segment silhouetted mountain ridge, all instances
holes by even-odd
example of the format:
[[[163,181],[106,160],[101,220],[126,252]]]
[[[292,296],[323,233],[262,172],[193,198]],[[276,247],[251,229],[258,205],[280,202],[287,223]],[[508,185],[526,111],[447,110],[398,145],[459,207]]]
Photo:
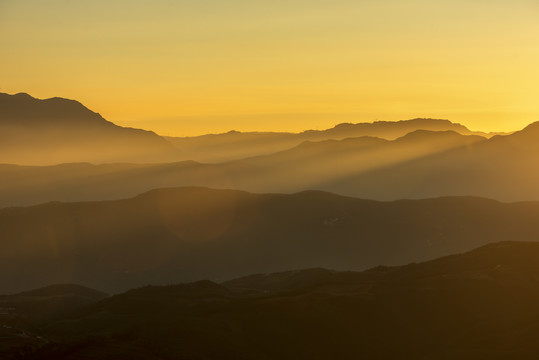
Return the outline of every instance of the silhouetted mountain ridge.
[[[120,127],[106,120],[99,114],[88,109],[78,101],[57,97],[41,100],[24,93],[12,95],[0,93],[0,125],[3,156],[0,157],[0,162],[26,164],[48,164],[85,161],[94,163],[115,162],[158,162],[188,160],[205,162],[228,161],[286,150],[306,141],[318,141],[332,139],[338,140],[349,137],[373,136],[392,140],[419,129],[438,131],[452,130],[464,134],[476,134],[488,136],[488,134],[472,132],[462,125],[452,123],[448,120],[426,119],[417,119],[389,122],[360,123],[356,124],[344,123],[327,130],[308,130],[301,133],[244,133],[233,131],[223,134],[214,134],[188,138],[162,138],[150,131]],[[172,146],[170,142],[175,143],[177,150]]]
[[[58,97],[46,99],[37,99],[25,93],[21,93],[13,95],[0,93],[0,107],[2,111],[0,118],[0,123],[4,125],[23,126],[87,126],[95,127],[100,126],[112,127],[116,125],[104,119],[101,115],[90,110],[77,101]]]
[[[101,115],[90,110],[77,101],[57,97],[43,100],[37,99],[23,93],[12,95],[0,93],[0,162],[27,164],[50,164],[66,162],[83,161],[96,163],[126,161],[169,161],[176,158],[178,152],[171,144],[151,131],[120,127],[104,119]]]
[[[442,131],[454,131],[463,135],[479,135],[484,137],[489,135],[488,133],[471,131],[463,125],[458,123],[454,123],[446,119],[418,118],[413,119],[394,121],[375,121],[371,123],[341,123],[332,128],[325,130],[311,130],[307,132],[322,133],[329,133],[338,136],[354,137],[358,134],[368,133],[369,136],[379,137],[391,140],[395,139],[415,130]]]

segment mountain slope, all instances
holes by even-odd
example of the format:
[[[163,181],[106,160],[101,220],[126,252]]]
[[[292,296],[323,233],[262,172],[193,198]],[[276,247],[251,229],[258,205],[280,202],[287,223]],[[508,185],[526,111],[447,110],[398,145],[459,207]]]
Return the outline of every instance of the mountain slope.
[[[261,195],[229,190],[213,190],[201,188],[171,188],[151,191],[131,199],[114,201],[77,203],[51,203],[25,208],[6,208],[0,210],[0,288],[13,292],[50,283],[78,283],[112,292],[146,284],[166,284],[200,279],[223,280],[244,274],[313,267],[359,270],[380,264],[391,265],[423,260],[451,253],[464,251],[489,242],[505,240],[522,240],[535,241],[539,228],[539,203],[521,203],[507,204],[479,198],[444,198],[412,201],[380,202],[354,199],[321,192],[304,192],[292,195],[269,194]]]
[[[0,163],[37,164],[49,164],[84,161],[98,163],[124,161],[140,162],[173,160],[178,152],[169,142],[150,131],[121,127],[107,121],[100,115],[89,110],[77,101],[60,98],[54,98],[43,100],[36,99],[27,94],[11,95],[0,93]]]
[[[174,358],[189,359],[343,359],[358,358],[381,359],[535,359],[539,350],[536,339],[539,334],[539,243],[501,242],[483,247],[467,253],[399,267],[380,267],[359,273],[315,269],[256,276],[258,280],[253,281],[252,276],[219,285],[208,281],[163,287],[143,287],[106,299],[63,321],[52,323],[41,332],[51,342],[24,359],[83,359],[90,358],[111,359],[128,354],[140,359]]]

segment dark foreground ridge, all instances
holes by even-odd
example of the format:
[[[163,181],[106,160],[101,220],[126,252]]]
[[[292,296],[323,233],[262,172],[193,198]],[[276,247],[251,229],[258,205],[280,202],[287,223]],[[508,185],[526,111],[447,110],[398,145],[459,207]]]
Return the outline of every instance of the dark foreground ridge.
[[[179,285],[142,287],[97,302],[72,313],[24,330],[42,341],[25,346],[24,341],[3,353],[5,359],[251,359],[475,359],[537,359],[539,345],[536,340],[539,334],[539,243],[502,242],[487,245],[467,253],[449,256],[426,262],[397,267],[378,267],[362,272],[339,272],[319,268],[249,276],[219,284],[207,281]]]

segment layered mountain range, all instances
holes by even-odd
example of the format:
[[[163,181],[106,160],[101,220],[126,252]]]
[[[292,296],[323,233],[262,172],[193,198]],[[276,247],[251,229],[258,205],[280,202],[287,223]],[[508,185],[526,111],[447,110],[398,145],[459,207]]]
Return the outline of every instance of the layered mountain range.
[[[155,188],[179,186],[205,186],[215,188],[226,188],[265,193],[269,192],[292,193],[305,190],[322,190],[348,196],[380,200],[445,196],[479,196],[505,201],[539,200],[539,174],[535,165],[539,152],[539,123],[532,124],[520,131],[507,135],[497,135],[471,132],[463,126],[446,120],[418,119],[396,122],[383,122],[356,124],[342,124],[324,131],[308,131],[298,134],[276,133],[230,133],[188,138],[164,138],[150,132],[116,126],[77,102],[58,98],[39,100],[24,94],[11,95],[1,94],[0,101],[1,152],[0,179],[0,207],[30,205],[48,201],[78,201],[120,199],[133,196]],[[199,160],[228,160],[218,163],[204,163]],[[41,164],[37,167],[20,164]]]
[[[337,125],[331,129],[298,133],[229,133],[180,138],[164,137],[148,131],[117,126],[76,101],[59,98],[40,100],[26,94],[0,95],[0,295],[0,309],[0,358],[5,359],[304,359],[396,358],[413,359],[536,359],[538,351],[539,235],[539,122],[511,134],[480,133],[446,120],[426,119]]]
[[[263,193],[268,192],[290,193],[312,189],[332,192],[343,195],[378,200],[393,200],[405,198],[424,198],[442,196],[479,196],[505,201],[539,200],[539,173],[536,169],[536,160],[539,155],[539,124],[532,124],[525,129],[508,136],[498,136],[488,139],[473,135],[462,135],[451,131],[437,132],[418,130],[392,141],[378,138],[364,137],[303,143],[291,149],[272,154],[217,164],[204,164],[191,161],[149,164],[94,164],[81,163],[41,166],[0,165],[0,175],[3,185],[0,189],[0,206],[30,205],[48,201],[76,201],[118,199],[132,196],[155,188],[179,186],[201,186],[244,190]]]
[[[419,129],[434,131],[453,131],[466,135],[476,135],[489,137],[495,134],[472,132],[462,125],[452,123],[448,120],[418,119],[396,122],[383,122],[351,124],[345,123],[330,129],[320,131],[310,130],[299,133],[242,133],[234,131],[224,134],[215,134],[193,137],[162,137],[150,131],[118,126],[104,119],[101,115],[90,110],[77,101],[62,98],[38,99],[24,93],[11,95],[0,92],[0,163],[32,165],[47,165],[72,162],[88,162],[93,163],[128,162],[139,163],[193,160],[199,162],[222,162],[267,154],[292,148],[305,141],[339,140],[349,137],[371,136],[392,140]]]

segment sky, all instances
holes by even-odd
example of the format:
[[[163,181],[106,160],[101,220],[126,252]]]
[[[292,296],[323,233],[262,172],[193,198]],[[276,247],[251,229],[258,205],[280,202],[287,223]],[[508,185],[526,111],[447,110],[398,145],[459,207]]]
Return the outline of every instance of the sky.
[[[296,131],[328,128],[342,122],[392,121],[419,117],[442,118],[461,123],[474,130],[493,131],[515,131],[539,119],[539,1],[532,0],[220,0],[0,0],[0,92],[12,93],[25,92],[37,98],[62,97],[75,99],[119,125],[149,129],[164,135],[186,136],[230,131]]]

